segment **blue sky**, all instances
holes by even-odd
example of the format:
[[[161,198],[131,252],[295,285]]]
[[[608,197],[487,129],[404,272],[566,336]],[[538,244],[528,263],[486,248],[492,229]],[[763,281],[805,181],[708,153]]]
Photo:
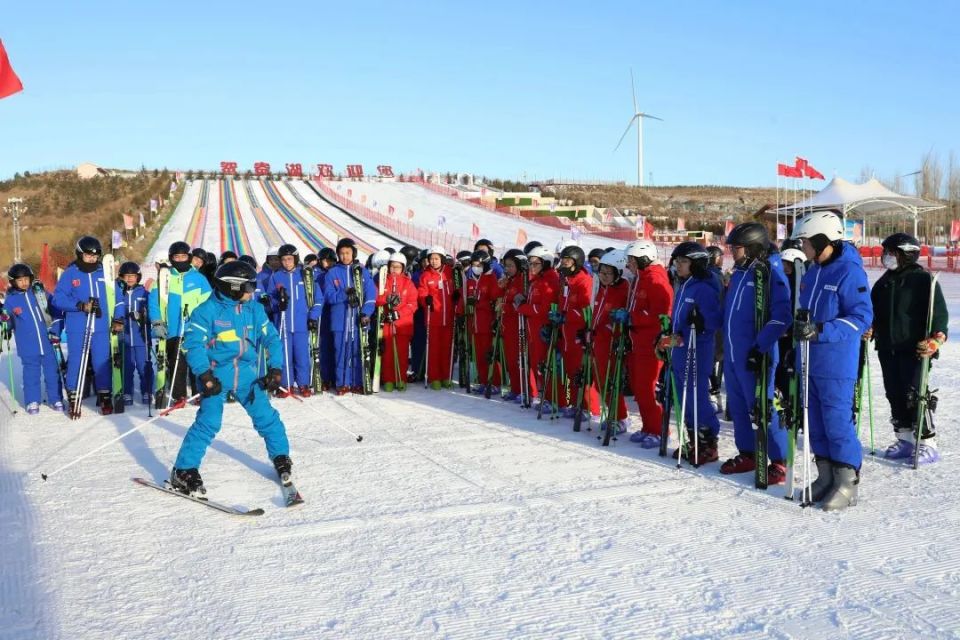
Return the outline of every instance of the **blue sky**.
[[[160,166],[215,169],[223,159],[251,168],[254,161],[318,163],[362,163],[369,172],[381,162],[399,169],[461,170],[502,177],[568,177],[636,180],[635,138],[632,134],[615,154],[612,150],[632,113],[628,70],[634,69],[640,108],[666,120],[645,125],[645,165],[655,184],[773,185],[775,163],[801,154],[825,174],[856,178],[865,164],[884,177],[915,170],[923,153],[960,151],[960,50],[953,31],[960,20],[960,3],[794,2],[430,2],[300,3],[196,2],[15,2],[5,7],[0,35],[26,90],[0,102],[0,178],[21,171],[73,166],[85,160],[116,167]]]

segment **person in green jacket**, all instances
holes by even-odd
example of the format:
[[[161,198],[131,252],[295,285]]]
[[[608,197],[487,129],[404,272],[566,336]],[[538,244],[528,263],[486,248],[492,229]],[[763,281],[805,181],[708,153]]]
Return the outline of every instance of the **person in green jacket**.
[[[920,441],[916,444],[917,412],[916,398],[923,358],[939,358],[939,348],[947,340],[948,312],[939,282],[935,289],[931,330],[927,332],[927,316],[932,275],[919,264],[920,242],[906,233],[896,233],[883,240],[882,262],[886,270],[873,286],[871,296],[874,312],[872,333],[882,370],[886,397],[889,402],[896,441],[887,448],[884,456],[889,459],[913,458],[915,446],[919,446],[918,462],[930,464],[939,459],[932,420],[926,420]]]

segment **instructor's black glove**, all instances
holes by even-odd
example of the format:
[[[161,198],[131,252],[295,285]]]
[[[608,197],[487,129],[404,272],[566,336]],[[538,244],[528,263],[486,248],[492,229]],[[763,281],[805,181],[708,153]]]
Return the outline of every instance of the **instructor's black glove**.
[[[221,393],[222,389],[221,381],[215,376],[211,369],[209,370],[199,376],[198,379],[200,383],[200,393],[205,397],[211,397],[219,395]]]
[[[703,334],[705,330],[705,319],[697,306],[694,306],[688,316],[688,324],[694,328],[698,334]]]
[[[284,312],[288,309],[289,301],[289,296],[285,288],[280,288],[278,292],[278,311]]]
[[[361,313],[359,317],[359,321],[361,326],[366,327],[370,324],[370,317],[365,314]]]
[[[795,321],[793,327],[794,338],[799,341],[817,341],[819,333],[817,324],[812,322],[804,321]]]
[[[352,287],[347,289],[347,301],[350,307],[356,308],[360,306],[360,302],[359,297],[355,288]]]
[[[433,299],[431,295],[426,295],[424,301],[425,301],[425,305],[427,309],[433,310],[434,306],[433,305]]]
[[[271,368],[263,378],[261,378],[260,383],[261,387],[267,392],[272,394],[280,389],[282,380],[282,373],[280,369],[275,368]]]
[[[763,354],[756,347],[752,347],[748,353],[745,365],[747,370],[756,373],[761,373]]]

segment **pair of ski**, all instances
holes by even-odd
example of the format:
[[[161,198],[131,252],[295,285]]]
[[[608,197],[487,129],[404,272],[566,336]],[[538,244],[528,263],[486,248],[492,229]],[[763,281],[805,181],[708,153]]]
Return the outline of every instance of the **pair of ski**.
[[[243,516],[259,516],[264,514],[262,507],[248,510],[229,506],[218,502],[192,496],[173,489],[167,479],[161,485],[149,479],[137,477],[132,480],[142,486],[149,487],[173,496],[180,497],[230,515]],[[281,489],[285,505],[288,508],[300,505],[305,502],[300,493],[292,482],[285,483],[281,482]]]

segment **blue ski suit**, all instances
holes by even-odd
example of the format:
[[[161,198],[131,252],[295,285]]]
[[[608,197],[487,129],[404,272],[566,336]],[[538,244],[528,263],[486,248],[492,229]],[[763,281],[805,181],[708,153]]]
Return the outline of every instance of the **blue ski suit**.
[[[128,289],[125,284],[118,281],[113,316],[114,321],[123,321],[123,332],[120,339],[123,356],[122,364],[123,374],[123,391],[125,395],[132,395],[134,369],[139,377],[141,394],[152,394],[154,373],[152,363],[148,357],[148,346],[150,342],[150,320],[148,312],[148,295],[144,287],[138,284]]]
[[[671,356],[671,364],[678,394],[678,398],[682,398],[683,388],[687,386],[688,401],[684,422],[688,428],[708,427],[714,436],[718,435],[720,426],[709,397],[709,376],[713,366],[715,333],[722,323],[719,282],[711,273],[705,272],[702,277],[692,276],[681,282],[676,291],[672,316],[673,333],[683,335],[683,345],[674,347]],[[696,377],[694,378],[692,368],[688,371],[687,358],[691,334],[691,311],[696,305],[704,319],[704,332],[697,333],[696,360]],[[697,404],[698,424],[694,425],[693,403]]]
[[[321,380],[324,388],[335,387],[335,348],[329,313],[321,313],[319,327],[320,365]],[[327,270],[319,267],[315,269],[315,280],[322,293],[324,289]]]
[[[873,321],[873,311],[867,277],[859,253],[852,244],[844,243],[837,256],[824,264],[811,263],[802,280],[799,307],[810,311],[810,321],[816,323],[819,336],[809,344],[809,435],[814,455],[859,469],[862,463],[862,452],[854,421],[854,390],[858,372],[861,336]]]
[[[81,353],[89,315],[93,316],[90,340],[90,360],[94,374],[94,389],[98,392],[110,392],[112,388],[112,369],[109,334],[111,318],[107,303],[106,287],[115,283],[105,283],[103,267],[97,263],[95,271],[85,273],[76,264],[72,263],[63,273],[55,288],[52,300],[54,308],[64,315],[69,357],[66,378],[66,383],[68,391],[77,391],[81,361]],[[91,298],[97,299],[101,310],[99,316],[78,310],[78,305],[89,302]]]
[[[289,454],[289,445],[283,423],[258,381],[259,354],[265,350],[268,355],[268,368],[280,368],[282,364],[282,349],[277,332],[267,317],[262,305],[254,301],[240,303],[229,299],[216,292],[191,314],[184,337],[187,365],[196,377],[211,369],[223,387],[219,395],[202,398],[195,420],[185,436],[174,466],[178,469],[199,468],[207,448],[221,428],[223,409],[228,393],[232,393],[251,418],[255,430],[264,438],[269,459]]]
[[[337,264],[329,269],[324,282],[323,295],[328,312],[333,339],[335,356],[335,380],[337,389],[363,387],[363,372],[360,359],[359,316],[365,316],[372,319],[376,301],[376,288],[368,271],[359,264],[349,265]],[[362,291],[356,291],[361,303],[359,308],[351,307],[348,303],[347,290],[354,287],[353,269],[360,269],[362,282]]]
[[[4,308],[9,317],[23,371],[24,405],[40,403],[42,390],[41,377],[42,372],[47,393],[47,400],[50,405],[62,400],[62,393],[59,372],[59,364],[54,347],[50,344],[49,334],[59,335],[62,323],[62,317],[52,306],[52,296],[40,287],[31,287],[25,291],[11,287],[7,294],[4,304]],[[48,330],[47,317],[42,307],[44,304],[51,313],[51,323]],[[38,296],[44,298],[42,303]]]
[[[308,387],[311,383],[312,365],[307,324],[309,320],[318,321],[321,317],[324,299],[322,289],[315,279],[313,285],[313,305],[308,307],[307,295],[301,266],[289,271],[282,269],[274,272],[268,281],[266,292],[272,302],[274,324],[278,331],[282,342],[283,378],[283,386],[290,390],[294,383],[301,387]],[[285,292],[287,299],[287,307],[285,311],[280,310],[281,291]]]
[[[768,260],[770,278],[767,303],[769,311],[767,323],[758,332],[755,317],[756,290],[755,283],[757,263],[752,261],[744,266],[737,266],[733,272],[725,300],[723,334],[725,342],[724,375],[727,393],[727,406],[734,425],[735,444],[741,453],[754,453],[756,448],[755,435],[751,418],[756,402],[757,374],[747,368],[747,359],[750,351],[755,348],[769,357],[767,398],[772,402],[775,392],[774,378],[779,359],[778,340],[784,334],[791,323],[791,298],[788,283],[779,261]],[[780,426],[778,412],[772,410],[768,430],[768,454],[771,461],[784,461],[787,457],[787,431]]]

